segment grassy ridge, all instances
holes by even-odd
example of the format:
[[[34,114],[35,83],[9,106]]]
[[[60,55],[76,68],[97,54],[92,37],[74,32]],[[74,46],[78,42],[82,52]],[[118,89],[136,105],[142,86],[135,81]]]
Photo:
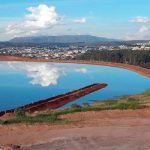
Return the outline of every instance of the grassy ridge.
[[[29,124],[38,123],[67,123],[71,121],[69,120],[64,120],[60,119],[60,116],[66,114],[77,112],[95,111],[108,110],[113,110],[118,109],[122,110],[129,109],[139,109],[143,108],[148,107],[150,106],[150,91],[147,91],[139,95],[122,97],[117,100],[109,100],[92,104],[90,105],[87,103],[83,104],[82,106],[78,105],[75,104],[68,108],[63,110],[52,110],[38,113],[33,116],[28,116],[23,113],[22,110],[17,109],[16,112],[16,114],[12,118],[5,120],[0,120],[0,124],[4,125],[8,124],[19,123],[31,123]]]

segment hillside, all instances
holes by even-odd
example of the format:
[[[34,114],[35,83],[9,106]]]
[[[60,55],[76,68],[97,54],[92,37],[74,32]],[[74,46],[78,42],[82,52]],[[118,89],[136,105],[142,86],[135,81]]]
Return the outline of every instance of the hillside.
[[[109,42],[118,41],[114,39],[103,38],[105,37],[99,37],[88,35],[65,35],[63,36],[46,36],[30,37],[17,37],[9,41],[9,42],[20,43],[39,43],[37,44],[42,43],[86,43],[84,42],[89,43],[104,42]]]

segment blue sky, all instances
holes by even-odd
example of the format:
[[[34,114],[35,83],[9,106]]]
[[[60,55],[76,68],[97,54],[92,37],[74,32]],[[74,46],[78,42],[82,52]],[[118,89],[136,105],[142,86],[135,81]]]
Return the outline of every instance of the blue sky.
[[[125,39],[150,39],[150,0],[0,0],[0,40],[7,40],[17,36],[47,35],[82,34],[90,34],[98,36],[103,36],[112,38]],[[56,10],[51,10],[53,6]],[[30,10],[26,8],[34,8]],[[50,13],[47,17],[46,13]],[[38,13],[39,10],[42,13]],[[44,20],[39,18],[45,18]],[[50,21],[51,18],[54,21]],[[47,12],[44,11],[46,8]]]

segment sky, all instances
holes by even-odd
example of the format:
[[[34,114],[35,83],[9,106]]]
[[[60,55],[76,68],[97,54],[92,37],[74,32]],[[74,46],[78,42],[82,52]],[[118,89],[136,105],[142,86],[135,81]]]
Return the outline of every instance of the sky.
[[[111,38],[127,40],[144,39],[150,39],[150,0],[0,0],[0,41],[3,41],[11,39],[15,37],[32,36],[64,35],[95,35],[95,36]]]

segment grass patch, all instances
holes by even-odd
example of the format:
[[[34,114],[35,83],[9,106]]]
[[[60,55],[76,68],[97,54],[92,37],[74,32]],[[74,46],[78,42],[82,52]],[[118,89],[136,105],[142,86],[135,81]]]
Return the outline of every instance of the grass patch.
[[[15,111],[15,116],[18,117],[25,117],[26,115],[24,110],[22,109],[24,108],[17,108]]]
[[[2,120],[0,120],[0,125],[3,125],[4,123],[4,121]]]
[[[15,114],[15,115],[13,118],[5,120],[0,120],[0,124],[3,125],[11,124],[16,123],[27,123],[31,124],[36,123],[63,123],[67,124],[73,121],[69,120],[64,120],[60,119],[60,116],[66,114],[78,112],[95,111],[108,110],[121,109],[119,110],[134,109],[139,109],[145,107],[147,107],[150,103],[150,91],[147,91],[142,94],[134,96],[135,97],[128,96],[120,98],[117,100],[111,100],[103,101],[98,103],[90,104],[86,103],[81,106],[76,104],[74,104],[70,107],[62,110],[53,110],[42,112],[40,112],[34,116],[26,116],[23,110],[19,108],[20,109],[16,109]]]
[[[130,109],[139,109],[140,108],[138,104],[139,103],[133,102],[132,103],[120,102],[122,103],[118,103],[115,107],[115,109],[121,109],[119,110]]]
[[[36,123],[56,123],[54,122],[58,121],[58,119],[56,115],[52,115],[46,114],[48,115],[44,114],[46,115],[37,115],[33,117],[29,116],[21,117],[14,117],[10,119],[2,121],[1,124],[7,124],[22,123],[27,123],[31,124]]]
[[[143,94],[146,96],[150,96],[150,90],[146,90]]]
[[[133,98],[128,98],[126,99],[124,101],[124,98],[121,102],[121,100],[116,103],[114,107],[116,108],[114,109],[121,109],[119,110],[128,109],[138,109],[142,107],[139,105],[139,99]]]

